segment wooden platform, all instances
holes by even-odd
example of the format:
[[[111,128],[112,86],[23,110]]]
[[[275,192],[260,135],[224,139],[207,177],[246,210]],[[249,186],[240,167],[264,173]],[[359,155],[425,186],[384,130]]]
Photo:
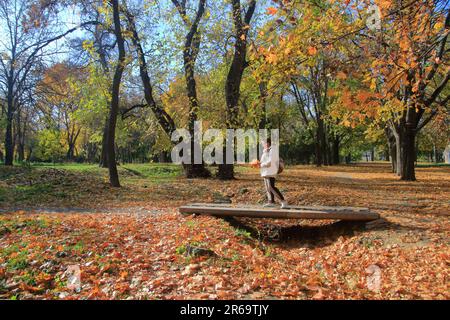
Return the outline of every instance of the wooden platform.
[[[378,214],[370,211],[368,208],[352,207],[338,207],[316,206],[289,206],[289,208],[283,209],[277,207],[265,207],[257,205],[227,204],[215,203],[195,203],[179,207],[180,213],[187,214],[242,217],[263,218],[288,219],[329,219],[338,220],[361,221],[372,221],[380,218]]]

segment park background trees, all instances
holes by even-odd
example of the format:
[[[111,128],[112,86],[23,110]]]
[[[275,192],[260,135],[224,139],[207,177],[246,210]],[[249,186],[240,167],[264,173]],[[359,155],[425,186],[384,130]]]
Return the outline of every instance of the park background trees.
[[[116,165],[125,162],[167,161],[173,143],[169,139],[174,129],[184,127],[193,132],[194,121],[202,120],[205,128],[279,128],[281,132],[281,154],[289,163],[313,163],[318,166],[360,160],[364,152],[392,162],[393,171],[404,180],[415,180],[414,165],[418,159],[437,161],[448,143],[449,79],[448,54],[449,13],[447,1],[375,1],[381,17],[375,22],[369,1],[312,0],[292,1],[225,1],[189,0],[153,2],[144,0],[35,2],[15,0],[1,0],[2,34],[7,35],[1,45],[0,103],[1,107],[0,136],[5,143],[0,149],[0,156],[7,166],[15,161],[74,161],[97,162],[111,171],[111,185],[120,186]],[[184,165],[186,176],[192,178],[209,176],[209,169],[201,165]],[[233,165],[218,165],[217,175],[223,179],[233,179]]]

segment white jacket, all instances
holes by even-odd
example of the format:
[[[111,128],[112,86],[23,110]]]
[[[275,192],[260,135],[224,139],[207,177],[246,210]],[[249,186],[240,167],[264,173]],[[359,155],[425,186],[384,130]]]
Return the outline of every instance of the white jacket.
[[[272,177],[276,177],[278,173],[279,163],[279,156],[276,155],[276,152],[273,152],[271,147],[267,150],[265,149],[261,157],[260,166],[261,177],[266,178]]]

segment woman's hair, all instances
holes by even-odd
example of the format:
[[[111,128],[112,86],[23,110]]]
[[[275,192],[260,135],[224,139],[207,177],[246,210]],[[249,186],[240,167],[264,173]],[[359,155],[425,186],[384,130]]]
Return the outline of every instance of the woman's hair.
[[[266,141],[267,144],[270,145],[271,145],[271,138],[267,138]]]

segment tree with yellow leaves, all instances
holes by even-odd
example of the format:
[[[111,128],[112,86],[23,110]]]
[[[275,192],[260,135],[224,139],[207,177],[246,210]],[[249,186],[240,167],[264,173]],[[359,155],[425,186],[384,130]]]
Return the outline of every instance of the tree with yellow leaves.
[[[415,180],[416,136],[435,116],[449,111],[449,93],[448,82],[450,78],[448,37],[450,30],[450,14],[445,1],[420,0],[407,2],[399,1],[375,1],[379,8],[381,15],[380,28],[376,30],[366,30],[359,39],[358,47],[366,57],[368,68],[360,71],[359,76],[363,83],[358,87],[343,93],[341,103],[353,117],[367,118],[380,123],[386,127],[387,134],[392,137],[390,144],[394,143],[395,170],[402,180]]]
[[[78,90],[74,87],[73,83],[77,81],[82,81],[83,73],[79,68],[70,65],[66,63],[57,63],[46,70],[42,80],[38,85],[39,103],[40,108],[48,118],[56,118],[56,126],[63,137],[67,148],[66,157],[67,161],[73,161],[75,154],[77,141],[80,135],[81,127],[76,114],[79,109],[80,96]]]
[[[315,161],[318,166],[339,163],[339,146],[342,138],[335,128],[336,121],[332,120],[329,116],[330,107],[335,99],[335,92],[339,90],[340,83],[347,78],[346,74],[354,65],[353,53],[347,49],[350,45],[350,39],[341,35],[355,27],[349,16],[345,11],[345,6],[339,3],[308,1],[293,2],[285,1],[279,3],[279,9],[271,7],[267,9],[267,15],[276,16],[275,22],[268,24],[260,33],[259,43],[253,46],[252,54],[255,78],[261,83],[267,83],[268,93],[273,94],[282,86],[286,86],[289,94],[288,99],[292,99],[299,109],[300,121],[307,129],[311,138],[315,143]]]

